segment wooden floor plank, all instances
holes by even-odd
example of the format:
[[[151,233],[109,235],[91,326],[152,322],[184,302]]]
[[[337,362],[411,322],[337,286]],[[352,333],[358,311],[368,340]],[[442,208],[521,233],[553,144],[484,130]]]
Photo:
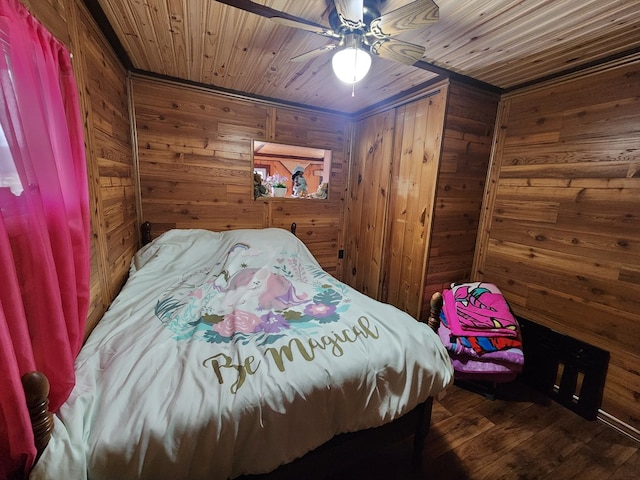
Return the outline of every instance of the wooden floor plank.
[[[483,434],[496,426],[480,413],[470,412],[469,414],[452,416],[432,426],[432,430],[427,440],[428,448],[426,455],[427,459],[434,459],[452,449],[458,448],[464,443],[474,438]]]
[[[614,471],[608,479],[615,480],[637,480],[640,476],[640,450],[634,454],[623,464]]]
[[[611,478],[612,474],[638,451],[638,445],[609,427],[601,426],[598,433],[590,440],[566,457],[565,461],[551,473],[554,478],[570,479],[601,480]],[[638,471],[636,478],[640,478],[640,471]]]
[[[498,424],[493,428],[463,443],[447,456],[447,461],[443,462],[439,459],[434,459],[438,469],[438,475],[443,475],[450,463],[452,454],[459,458],[463,459],[464,464],[469,473],[469,478],[492,478],[495,473],[496,466],[501,464],[502,460],[507,453],[525,443],[543,426],[551,422],[557,417],[555,413],[548,409],[535,409],[529,404],[519,413],[508,418],[503,422]]]
[[[535,433],[521,448],[512,448],[489,467],[477,474],[484,478],[502,479],[515,478],[523,480],[530,479],[559,478],[550,474],[566,461],[566,457],[570,455],[588,440],[580,428],[580,422],[573,416],[563,416],[561,410],[557,414],[556,421]],[[578,437],[577,432],[582,433]]]
[[[345,470],[330,480],[510,480],[583,479],[636,480],[640,478],[640,444],[600,422],[587,420],[517,381],[498,389],[496,400],[457,386],[450,387],[445,394],[434,402],[431,431],[428,436],[420,469],[413,469],[410,463],[412,442],[410,438],[382,451],[371,453],[366,460]]]

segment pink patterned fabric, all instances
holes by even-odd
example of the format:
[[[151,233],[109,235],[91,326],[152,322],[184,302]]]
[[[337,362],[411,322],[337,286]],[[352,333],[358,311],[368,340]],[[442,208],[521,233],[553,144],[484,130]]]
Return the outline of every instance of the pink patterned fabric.
[[[491,283],[473,282],[469,283],[452,284],[451,288],[443,292],[445,313],[449,321],[449,327],[454,335],[463,336],[498,336],[517,337],[517,323],[510,311],[508,304],[497,286]]]
[[[466,348],[457,342],[448,327],[446,315],[442,314],[438,333],[441,340],[447,349],[454,368],[454,378],[461,380],[467,380],[488,381],[498,383],[509,382],[515,379],[522,370],[524,363],[524,355],[521,348],[512,348],[479,354],[472,348]]]
[[[82,129],[77,91],[68,50],[30,15],[18,0],[3,0],[0,5],[0,84],[2,93],[0,107],[0,294],[0,459],[0,478],[19,478],[28,474],[36,454],[20,376],[32,370],[42,371],[51,382],[50,409],[56,411],[68,396],[75,382],[73,363],[82,343],[89,299],[89,228],[88,191]]]
[[[497,286],[489,282],[451,283],[451,288],[443,291],[444,302],[438,334],[449,353],[454,369],[454,377],[459,380],[489,381],[496,383],[511,382],[523,370],[524,357],[518,323],[511,313],[507,303]]]

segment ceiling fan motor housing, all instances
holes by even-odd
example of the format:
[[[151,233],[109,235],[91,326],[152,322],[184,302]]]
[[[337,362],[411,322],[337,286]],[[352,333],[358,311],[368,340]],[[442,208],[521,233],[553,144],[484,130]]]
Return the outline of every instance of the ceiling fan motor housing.
[[[329,23],[333,31],[341,35],[356,34],[365,36],[369,31],[369,26],[374,19],[380,17],[380,11],[375,7],[371,5],[367,5],[368,2],[365,2],[363,10],[363,18],[361,22],[359,19],[352,20],[343,18],[338,12],[336,8],[332,9],[329,15]]]

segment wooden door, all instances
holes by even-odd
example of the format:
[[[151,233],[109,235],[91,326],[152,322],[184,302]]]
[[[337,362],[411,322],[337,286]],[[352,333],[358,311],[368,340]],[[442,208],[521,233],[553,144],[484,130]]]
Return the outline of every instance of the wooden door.
[[[364,119],[356,125],[355,140],[351,168],[347,204],[347,216],[344,273],[345,282],[360,291],[376,299],[380,299],[383,243],[385,236],[385,229],[392,154],[395,110],[391,109]]]
[[[400,107],[396,110],[395,133],[388,220],[387,225],[388,237],[384,251],[385,265],[383,277],[382,299],[418,318],[421,309],[423,286],[427,260],[426,255],[429,245],[440,157],[446,104],[447,87],[445,86],[432,95]]]

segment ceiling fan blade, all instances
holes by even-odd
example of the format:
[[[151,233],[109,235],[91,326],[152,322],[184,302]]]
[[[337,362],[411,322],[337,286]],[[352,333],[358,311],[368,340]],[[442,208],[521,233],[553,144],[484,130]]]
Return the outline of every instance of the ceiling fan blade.
[[[346,25],[353,28],[360,28],[365,25],[363,24],[364,8],[364,4],[363,0],[334,0],[337,12],[342,22]]]
[[[288,17],[275,17],[268,17],[273,21],[280,24],[308,31],[327,37],[334,38],[340,38],[340,35],[334,32],[329,28],[317,25],[310,23],[303,23],[298,20],[293,20]],[[304,19],[303,22],[307,22]]]
[[[333,38],[341,38],[329,28],[311,21],[298,17],[283,12],[254,2],[249,0],[214,0],[220,3],[234,7],[272,20],[278,23],[293,27],[302,29],[325,36]]]
[[[330,44],[307,52],[291,58],[290,61],[295,62],[300,62],[308,60],[317,56],[325,52],[333,50],[337,47],[337,44]]]
[[[439,19],[439,7],[431,0],[418,0],[409,4],[387,13],[375,19],[371,23],[371,32],[379,38],[393,35],[434,23]]]
[[[370,50],[372,54],[380,56],[380,57],[407,65],[412,65],[423,57],[425,51],[425,47],[395,39],[379,39],[371,45]]]

